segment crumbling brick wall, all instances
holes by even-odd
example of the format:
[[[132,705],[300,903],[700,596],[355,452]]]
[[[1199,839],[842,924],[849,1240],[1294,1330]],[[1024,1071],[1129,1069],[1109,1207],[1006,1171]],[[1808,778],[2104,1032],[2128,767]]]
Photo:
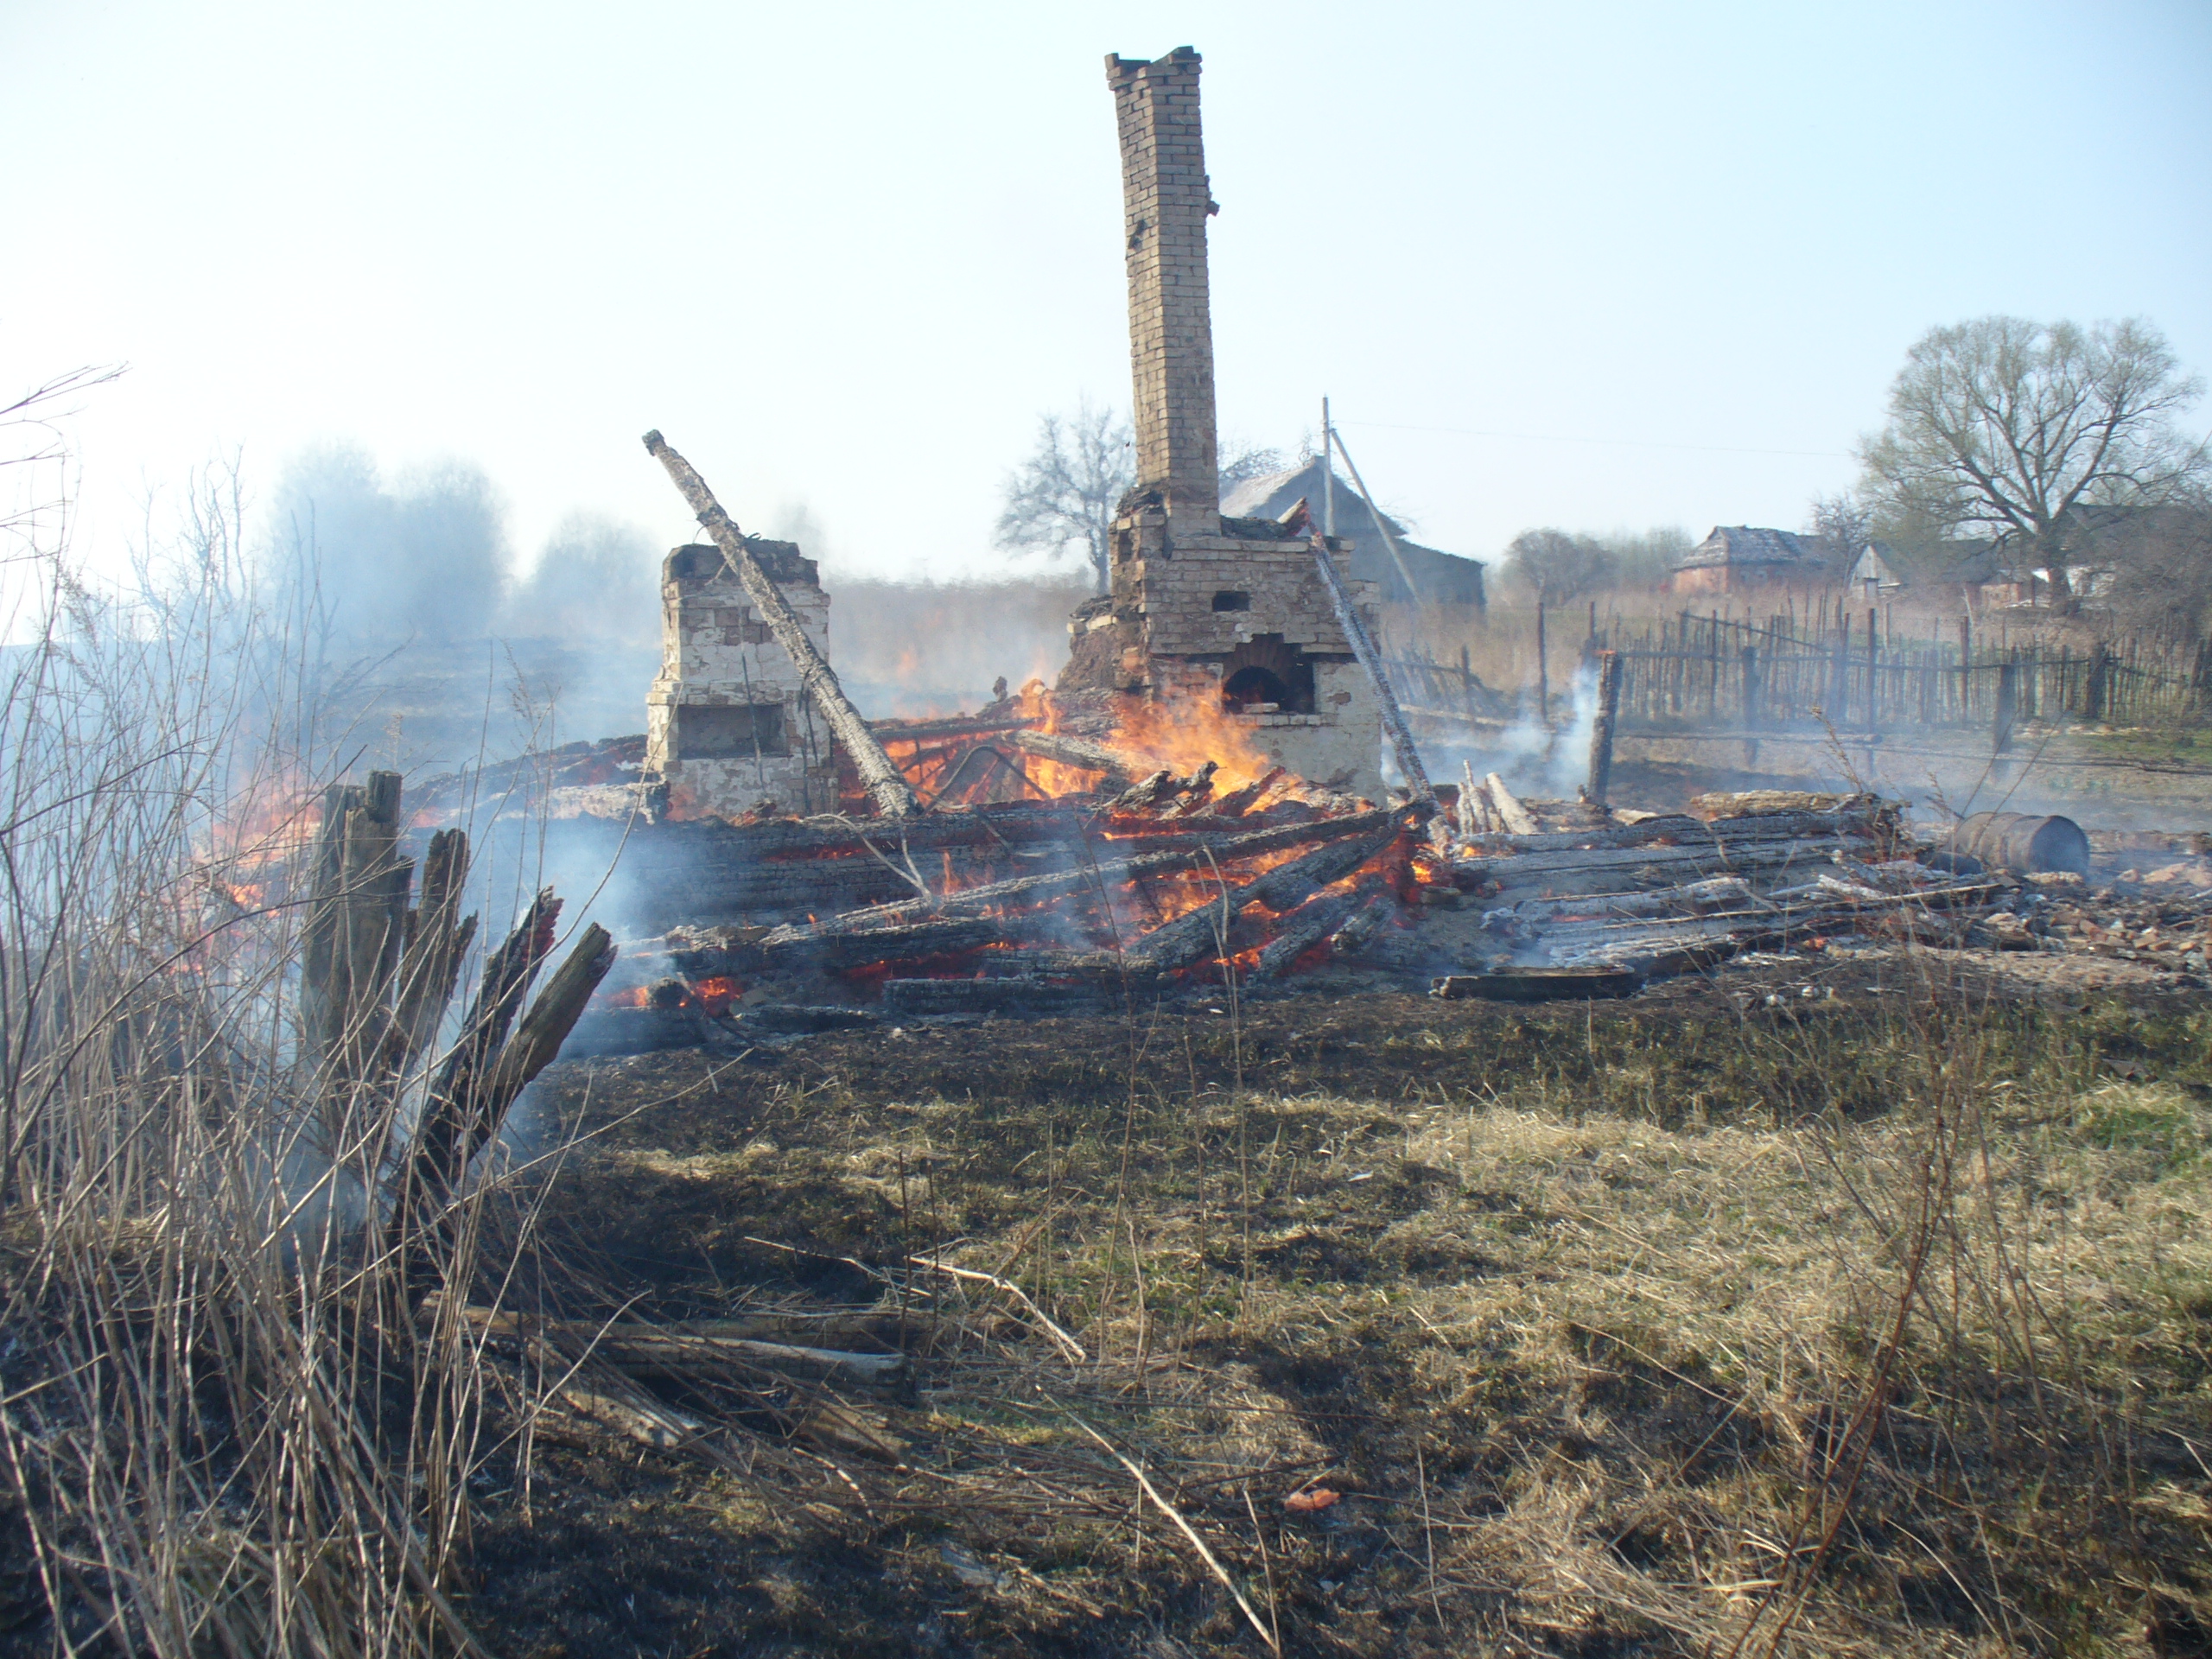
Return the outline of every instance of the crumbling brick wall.
[[[647,698],[646,776],[666,785],[670,816],[736,817],[766,799],[798,812],[834,810],[837,798],[833,748],[801,687],[796,668],[758,614],[716,547],[701,544],[676,548],[664,560],[663,586],[663,659]],[[747,543],[795,612],[810,639],[827,656],[829,599],[820,588],[817,567],[793,544],[753,537]]]

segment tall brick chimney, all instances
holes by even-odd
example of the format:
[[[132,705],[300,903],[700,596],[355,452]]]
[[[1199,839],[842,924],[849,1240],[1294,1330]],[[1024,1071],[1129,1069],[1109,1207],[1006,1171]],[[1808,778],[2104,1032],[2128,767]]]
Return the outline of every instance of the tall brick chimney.
[[[1200,54],[1185,46],[1155,60],[1133,60],[1112,54],[1105,62],[1115,99],[1123,173],[1135,419],[1139,486],[1163,490],[1171,521],[1181,534],[1217,533],[1219,505],[1214,376],[1208,289],[1206,219],[1214,210],[1205,167],[1199,112]]]

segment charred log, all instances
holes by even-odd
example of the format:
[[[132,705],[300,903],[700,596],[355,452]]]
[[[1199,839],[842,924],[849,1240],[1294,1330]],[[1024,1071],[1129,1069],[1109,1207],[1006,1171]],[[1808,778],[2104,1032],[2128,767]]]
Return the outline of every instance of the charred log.
[[[1027,753],[1060,764],[1097,772],[1109,784],[1127,784],[1130,776],[1126,760],[1104,746],[1078,738],[1027,730],[1016,730],[1005,741]]]
[[[1351,893],[1325,894],[1312,900],[1284,919],[1279,931],[1261,950],[1254,970],[1254,978],[1274,978],[1288,970],[1298,959],[1331,938],[1372,894],[1373,889],[1364,885]]]
[[[1170,970],[1187,967],[1218,951],[1230,930],[1242,912],[1257,905],[1278,914],[1295,908],[1319,888],[1340,879],[1388,849],[1403,830],[1395,822],[1369,836],[1326,845],[1220,895],[1141,938],[1128,953],[1137,962],[1157,969]]]
[[[804,926],[778,929],[763,941],[780,946],[804,938],[823,938],[847,932],[918,922],[932,914],[1016,903],[1034,903],[1089,884],[1128,880],[1151,872],[1188,867],[1194,856],[1210,856],[1216,864],[1225,864],[1289,847],[1370,833],[1396,822],[1395,809],[1377,809],[1367,812],[1248,831],[1219,838],[1179,837],[1137,856],[1102,862],[1080,861],[1072,868],[965,889],[936,898],[873,906]]]

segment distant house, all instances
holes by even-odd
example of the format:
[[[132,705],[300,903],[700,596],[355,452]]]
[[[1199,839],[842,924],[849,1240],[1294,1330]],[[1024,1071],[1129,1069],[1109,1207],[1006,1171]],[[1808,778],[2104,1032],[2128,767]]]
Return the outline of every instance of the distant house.
[[[1899,570],[1899,560],[1896,550],[1885,541],[1872,540],[1868,544],[1851,568],[1847,582],[1853,594],[1870,599],[1890,596],[1907,585]]]
[[[1824,542],[1778,529],[1744,526],[1715,526],[1706,538],[1678,559],[1669,584],[1675,594],[1720,594],[1782,584],[1812,586],[1834,579]]]
[[[1353,576],[1376,582],[1380,599],[1387,602],[1419,601],[1483,606],[1485,602],[1483,563],[1413,543],[1395,519],[1380,514],[1394,537],[1405,567],[1403,575],[1378,531],[1365,501],[1342,475],[1334,475],[1335,536],[1351,544]],[[1321,460],[1315,458],[1294,469],[1243,480],[1224,493],[1220,509],[1224,518],[1279,519],[1304,499],[1317,527],[1324,513],[1324,480]],[[1412,576],[1413,590],[1408,592],[1405,575]]]

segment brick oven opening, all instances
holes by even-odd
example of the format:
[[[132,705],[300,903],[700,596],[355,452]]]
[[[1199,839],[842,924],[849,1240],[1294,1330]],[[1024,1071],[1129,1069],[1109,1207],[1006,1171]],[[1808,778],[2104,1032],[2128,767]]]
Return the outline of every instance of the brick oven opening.
[[[1214,594],[1211,608],[1214,613],[1248,612],[1252,608],[1251,596],[1248,591],[1220,591]]]
[[[1286,643],[1281,635],[1262,635],[1239,645],[1224,662],[1222,689],[1224,702],[1234,712],[1264,712],[1261,705],[1273,705],[1275,712],[1311,715],[1315,709],[1315,670],[1301,648]]]
[[[678,760],[730,760],[764,756],[789,756],[790,751],[781,703],[726,705],[679,704],[673,710],[673,749]]]

